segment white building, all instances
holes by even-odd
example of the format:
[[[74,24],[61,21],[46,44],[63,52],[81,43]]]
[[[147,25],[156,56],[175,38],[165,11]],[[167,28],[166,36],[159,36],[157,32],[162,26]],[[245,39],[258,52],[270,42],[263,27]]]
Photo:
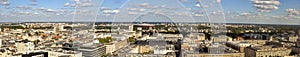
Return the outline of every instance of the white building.
[[[82,57],[82,52],[68,51],[59,52],[47,51],[48,53],[48,57],[57,57],[62,56],[75,57]]]
[[[34,44],[32,42],[28,42],[26,43],[16,43],[15,45],[17,48],[17,52],[20,53],[25,53],[29,52],[34,51]]]
[[[86,43],[88,44],[83,44],[83,45],[79,47],[78,51],[82,52],[82,55],[85,57],[98,57],[104,55],[106,53],[106,49],[104,45],[95,43]]]

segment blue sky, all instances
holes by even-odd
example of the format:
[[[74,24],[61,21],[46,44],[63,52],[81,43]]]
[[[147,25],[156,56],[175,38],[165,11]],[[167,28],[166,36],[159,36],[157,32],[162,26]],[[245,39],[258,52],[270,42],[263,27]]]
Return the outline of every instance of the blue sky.
[[[43,22],[66,21],[75,21],[73,20],[82,21],[95,21],[94,19],[99,22],[114,21],[114,18],[118,18],[118,16],[136,16],[134,15],[130,15],[122,13],[126,11],[125,8],[132,8],[134,7],[132,3],[135,3],[136,5],[143,4],[155,4],[159,5],[159,3],[166,4],[166,8],[169,7],[187,8],[189,12],[193,19],[194,19],[198,22],[208,22],[207,17],[203,11],[204,6],[198,7],[194,6],[197,4],[196,0],[178,0],[180,5],[182,3],[184,7],[176,6],[167,6],[173,4],[171,3],[176,3],[177,0],[154,0],[150,1],[138,0],[92,0],[94,1],[86,0],[79,0],[79,2],[76,0],[38,0],[34,1],[30,0],[10,0],[8,1],[0,0],[0,22],[30,22],[34,21],[39,22]],[[269,12],[259,12],[261,9],[254,7],[255,4],[250,0],[221,0],[221,4],[225,14],[226,22],[231,23],[250,23],[273,24],[300,24],[300,0],[279,0],[280,4],[278,5],[278,9],[274,9]],[[126,17],[122,20],[131,19],[134,17]],[[79,7],[75,8],[72,4],[77,4],[77,2]],[[188,12],[184,11],[178,10],[178,12]],[[76,14],[74,18],[74,14],[76,8]],[[161,12],[166,14],[168,12]],[[101,10],[97,11],[100,7]],[[139,9],[145,9],[140,7]],[[149,9],[144,8],[148,11]],[[4,3],[9,3],[9,5]],[[162,3],[167,2],[169,3]]]

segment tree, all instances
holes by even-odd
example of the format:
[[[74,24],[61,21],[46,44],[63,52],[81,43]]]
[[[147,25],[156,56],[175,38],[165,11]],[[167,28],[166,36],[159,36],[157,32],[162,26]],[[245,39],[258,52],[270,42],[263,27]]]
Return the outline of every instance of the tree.
[[[39,43],[41,41],[39,40],[36,40],[32,41],[35,45]]]
[[[108,43],[112,41],[114,39],[111,37],[108,37],[104,38],[98,38],[99,42],[102,43]]]
[[[128,42],[134,42],[136,39],[133,37],[129,37]]]

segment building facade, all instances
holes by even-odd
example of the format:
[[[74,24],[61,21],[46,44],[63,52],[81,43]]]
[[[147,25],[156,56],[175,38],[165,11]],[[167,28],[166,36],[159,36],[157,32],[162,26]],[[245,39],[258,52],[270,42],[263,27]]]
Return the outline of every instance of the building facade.
[[[273,57],[277,57],[288,56],[291,52],[293,50],[284,47],[280,47],[268,46],[260,46],[256,47],[247,47],[245,50],[245,57],[271,57],[269,56]]]

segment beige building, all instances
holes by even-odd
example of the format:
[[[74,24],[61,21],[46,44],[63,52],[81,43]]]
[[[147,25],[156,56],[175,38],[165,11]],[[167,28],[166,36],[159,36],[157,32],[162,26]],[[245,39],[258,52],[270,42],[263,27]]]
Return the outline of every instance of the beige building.
[[[299,37],[296,35],[289,35],[288,39],[287,40],[291,42],[296,42]]]
[[[265,45],[267,41],[268,40],[243,40],[243,42],[247,42],[257,44],[261,45]]]
[[[106,43],[104,44],[106,47],[106,54],[111,54],[115,51],[119,49],[128,45],[127,39],[124,40],[114,41],[110,43]]]
[[[240,52],[244,52],[244,49],[249,46],[251,45],[251,43],[245,42],[240,42],[234,41],[236,42],[227,42],[226,44],[227,46],[240,51]]]
[[[145,45],[147,46],[138,46],[138,53],[142,53],[151,52],[151,49],[149,45]]]
[[[214,43],[215,42],[227,42],[230,37],[226,36],[218,36],[216,37],[211,37]],[[231,39],[232,39],[232,38],[231,37]]]
[[[244,57],[244,53],[231,53],[217,54],[212,54],[206,53],[202,53],[200,54],[186,54],[185,57]]]
[[[288,56],[291,52],[293,50],[284,47],[280,47],[270,46],[258,46],[254,47],[247,47],[245,50],[245,57],[265,57],[274,56],[272,57],[277,56]]]

